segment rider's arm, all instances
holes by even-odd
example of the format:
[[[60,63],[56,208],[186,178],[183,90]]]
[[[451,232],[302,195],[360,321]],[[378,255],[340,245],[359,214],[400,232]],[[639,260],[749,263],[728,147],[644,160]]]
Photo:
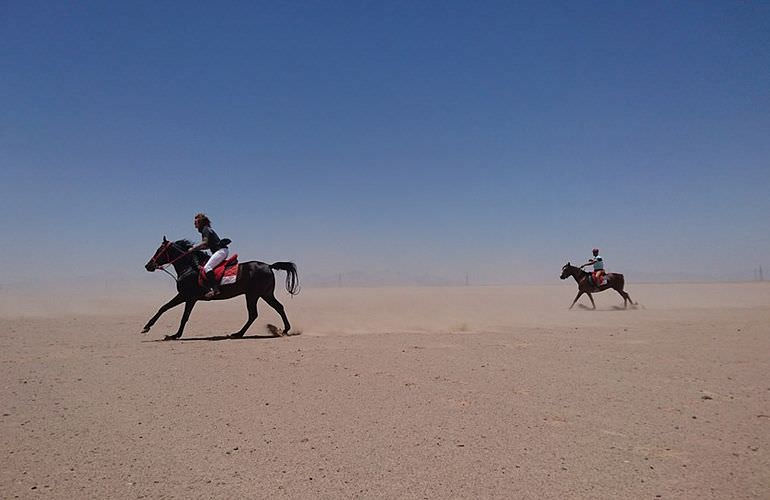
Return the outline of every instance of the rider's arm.
[[[210,228],[205,227],[201,231],[202,242],[200,243],[191,247],[190,251],[205,249],[208,249],[209,235]]]
[[[198,244],[191,247],[189,251],[191,252],[197,250],[207,249],[208,247],[208,238],[204,237],[202,242]]]
[[[597,261],[594,259],[590,259],[588,262],[580,266],[581,270],[584,267],[591,265],[592,265]]]

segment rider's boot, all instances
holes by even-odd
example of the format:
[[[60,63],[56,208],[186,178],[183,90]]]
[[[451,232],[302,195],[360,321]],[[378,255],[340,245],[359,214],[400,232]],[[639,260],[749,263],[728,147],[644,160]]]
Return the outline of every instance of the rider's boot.
[[[219,295],[220,291],[214,275],[214,270],[206,272],[206,286],[211,289],[204,295],[208,298],[211,298],[217,295]]]

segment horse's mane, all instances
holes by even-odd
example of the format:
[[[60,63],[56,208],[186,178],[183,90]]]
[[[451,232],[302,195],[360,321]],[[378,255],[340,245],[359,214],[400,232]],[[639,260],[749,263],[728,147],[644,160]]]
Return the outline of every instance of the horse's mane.
[[[578,272],[576,273],[581,276],[589,273],[577,266],[571,265],[570,261],[563,267],[566,268],[574,269]]]
[[[180,239],[182,240],[177,240],[174,244],[179,247],[185,250],[187,250],[194,245],[192,243],[190,240],[186,239]]]
[[[174,245],[186,251],[190,249],[194,245],[191,241],[187,239],[182,239],[175,242],[174,241]],[[204,263],[209,256],[203,252],[199,250],[197,250],[192,253],[200,262]]]

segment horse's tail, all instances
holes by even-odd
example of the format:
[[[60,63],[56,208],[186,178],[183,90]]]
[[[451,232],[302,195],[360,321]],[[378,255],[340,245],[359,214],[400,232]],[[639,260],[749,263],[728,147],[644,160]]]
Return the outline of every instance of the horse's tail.
[[[276,262],[268,266],[274,270],[287,271],[286,284],[287,292],[292,295],[295,295],[299,293],[300,289],[297,267],[293,262]]]

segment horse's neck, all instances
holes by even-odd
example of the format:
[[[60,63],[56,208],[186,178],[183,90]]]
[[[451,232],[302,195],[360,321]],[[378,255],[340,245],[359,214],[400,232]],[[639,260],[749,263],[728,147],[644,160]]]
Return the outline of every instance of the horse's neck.
[[[575,268],[575,272],[573,274],[573,278],[574,278],[576,282],[578,282],[588,274],[588,273],[579,268]]]
[[[172,263],[178,276],[187,271],[194,266],[193,260],[190,256],[186,256]]]

